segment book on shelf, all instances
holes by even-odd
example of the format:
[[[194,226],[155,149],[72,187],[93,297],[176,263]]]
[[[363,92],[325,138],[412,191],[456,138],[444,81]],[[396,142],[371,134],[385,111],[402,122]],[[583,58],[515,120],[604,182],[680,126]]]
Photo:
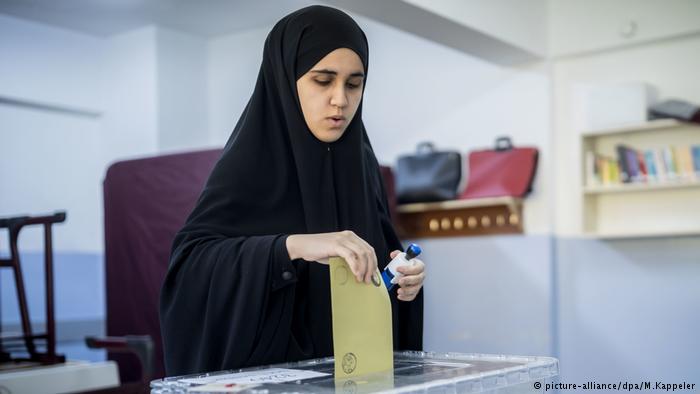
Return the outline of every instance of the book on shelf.
[[[637,182],[645,180],[645,170],[643,173],[638,151],[635,150],[625,145],[616,145],[619,164],[621,168],[621,172],[623,173],[622,179],[624,183]]]
[[[648,149],[643,152],[639,152],[644,156],[642,160],[646,163],[647,175],[647,179],[651,181],[656,181],[660,180],[660,176],[657,168],[657,164],[654,157],[654,152],[655,151]]]
[[[613,158],[591,151],[585,152],[585,178],[587,186],[601,186],[628,183],[655,183],[669,181],[700,181],[700,145],[685,145],[673,147],[669,146],[653,149],[638,150],[626,145],[620,144],[615,147],[617,157]]]
[[[665,147],[662,151],[662,158],[663,158],[662,162],[666,171],[667,179],[675,179],[677,174],[675,156],[671,147]]]
[[[678,162],[678,172],[681,177],[686,179],[690,178],[694,178],[693,159],[690,146],[686,145],[685,146],[675,147],[675,151]]]
[[[647,181],[648,179],[648,175],[647,166],[645,163],[644,155],[639,151],[635,151],[635,153],[637,157],[639,173],[638,177],[640,181]]]
[[[614,184],[622,182],[622,174],[620,166],[617,160],[610,157],[597,154],[593,152],[586,152],[586,181],[588,185],[605,185]]]

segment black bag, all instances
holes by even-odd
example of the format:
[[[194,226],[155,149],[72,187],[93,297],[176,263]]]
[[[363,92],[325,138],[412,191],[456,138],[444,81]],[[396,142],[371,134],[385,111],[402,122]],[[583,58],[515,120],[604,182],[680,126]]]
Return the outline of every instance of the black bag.
[[[398,160],[396,175],[396,190],[398,203],[431,202],[455,199],[458,193],[458,189],[462,174],[462,162],[460,153],[456,151],[436,151],[432,143],[424,142],[417,146],[416,154],[400,156]]]
[[[700,106],[691,103],[686,101],[674,99],[670,99],[653,105],[649,109],[649,117],[652,119],[659,119],[668,118],[677,119],[682,121],[700,123]]]

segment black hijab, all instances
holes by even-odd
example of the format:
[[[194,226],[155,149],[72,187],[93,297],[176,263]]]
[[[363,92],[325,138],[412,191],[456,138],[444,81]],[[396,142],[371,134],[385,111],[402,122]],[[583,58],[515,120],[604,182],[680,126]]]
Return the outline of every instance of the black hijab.
[[[285,243],[287,234],[318,233],[351,230],[375,248],[381,270],[389,260],[389,251],[402,248],[391,225],[385,192],[377,162],[363,125],[361,104],[341,138],[331,144],[318,140],[306,126],[296,90],[296,80],[330,52],[339,48],[350,48],[361,58],[366,76],[368,68],[368,44],[362,29],[346,14],[330,7],[310,6],[288,15],[275,25],[265,41],[262,64],[253,94],[238,122],[193,211],[174,241],[169,269],[161,294],[161,320],[167,374],[172,375],[243,367],[332,355],[332,331],[328,267],[315,262],[289,259]],[[420,350],[422,343],[422,291],[414,302],[398,304],[392,294],[395,348]]]

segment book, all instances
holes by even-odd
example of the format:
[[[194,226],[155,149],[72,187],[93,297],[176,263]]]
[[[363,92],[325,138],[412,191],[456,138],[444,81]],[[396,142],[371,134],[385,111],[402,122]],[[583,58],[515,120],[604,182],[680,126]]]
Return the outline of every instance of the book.
[[[625,148],[626,165],[627,165],[629,180],[630,178],[630,182],[637,182],[641,181],[642,177],[639,166],[638,157],[636,151],[630,148]]]
[[[617,183],[615,184],[621,183],[620,173],[619,162],[616,160],[612,159],[608,159],[610,163],[611,174],[610,179],[611,179],[611,183]]]
[[[663,161],[666,169],[667,179],[672,180],[676,178],[678,173],[677,173],[674,155],[672,147],[663,148],[662,153]]]
[[[694,175],[693,162],[691,150],[689,145],[685,145],[683,146],[679,146],[675,148],[676,157],[678,162],[678,171],[682,178],[687,179],[693,179]]]
[[[606,158],[602,157],[600,159],[601,164],[600,171],[602,180],[602,184],[607,185],[611,183],[610,175],[609,162]]]
[[[696,176],[700,177],[700,145],[695,145],[691,147],[692,151],[692,154],[694,166],[694,171],[696,174]]]
[[[652,151],[653,155],[653,160],[657,173],[657,179],[660,181],[665,181],[667,178],[667,173],[665,164],[663,160],[662,151],[661,149],[655,149]]]
[[[647,181],[648,177],[648,171],[645,162],[643,153],[639,151],[635,151],[635,153],[637,157],[637,161],[639,169],[639,181],[643,181],[641,182]]]
[[[631,181],[629,169],[630,168],[627,162],[627,154],[626,152],[628,148],[623,145],[616,145],[616,150],[618,158],[618,162],[620,167],[620,176],[622,182],[627,183]]]
[[[644,161],[648,174],[648,181],[659,181],[659,176],[656,165],[654,157],[654,151],[650,149],[644,151],[643,156]]]

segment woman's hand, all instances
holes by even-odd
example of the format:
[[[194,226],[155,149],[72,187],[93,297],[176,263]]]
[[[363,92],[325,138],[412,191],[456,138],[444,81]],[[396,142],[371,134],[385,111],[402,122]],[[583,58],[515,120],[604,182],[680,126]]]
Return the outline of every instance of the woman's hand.
[[[425,276],[425,266],[423,262],[417,258],[412,258],[413,265],[409,266],[401,266],[396,269],[403,275],[399,280],[398,283],[400,287],[397,292],[397,298],[402,301],[413,301],[422,287]],[[395,250],[390,253],[391,259],[395,258],[400,252],[399,250]]]
[[[286,244],[290,259],[303,259],[309,261],[315,261],[328,265],[328,258],[336,256],[344,258],[358,281],[362,282],[371,283],[372,275],[377,271],[377,257],[372,246],[351,231],[347,230],[339,232],[312,234],[294,234],[287,237]]]

